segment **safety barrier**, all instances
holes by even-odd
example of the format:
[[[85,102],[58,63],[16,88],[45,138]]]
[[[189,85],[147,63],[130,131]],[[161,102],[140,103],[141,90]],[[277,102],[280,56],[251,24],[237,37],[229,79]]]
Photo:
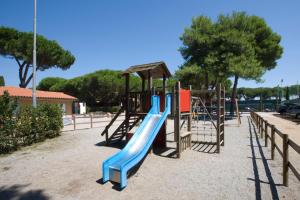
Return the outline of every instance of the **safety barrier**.
[[[298,180],[300,181],[300,175],[299,173],[294,166],[289,160],[289,150],[290,146],[299,156],[300,152],[300,146],[290,139],[289,138],[288,134],[284,134],[273,125],[256,113],[252,111],[250,113],[251,117],[255,124],[262,139],[264,137],[266,148],[268,145],[268,139],[270,139],[271,143],[271,157],[272,161],[274,159],[275,149],[276,149],[283,159],[282,165],[283,169],[282,173],[283,179],[283,184],[284,186],[288,186],[288,177],[289,169],[292,169],[291,170]],[[275,134],[279,136],[282,140],[282,150],[275,141]],[[268,132],[269,127],[271,129],[271,133],[269,135]]]

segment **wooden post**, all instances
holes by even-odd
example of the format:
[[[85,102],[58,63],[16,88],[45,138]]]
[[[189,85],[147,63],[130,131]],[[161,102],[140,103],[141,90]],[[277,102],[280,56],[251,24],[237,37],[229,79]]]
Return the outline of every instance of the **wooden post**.
[[[258,114],[258,124],[257,129],[258,127],[258,132],[260,135],[260,126],[261,122],[261,118]]]
[[[225,144],[225,103],[226,105],[225,96],[225,86],[223,86],[223,95],[220,97],[224,98],[222,99],[223,103],[222,104],[223,108],[223,112],[220,113],[224,116],[223,117],[221,121],[221,123],[223,123],[222,129],[223,135],[223,141],[222,146],[226,145]]]
[[[74,130],[76,130],[76,117],[73,113],[73,118]]]
[[[125,121],[126,119],[125,125],[125,129],[126,133],[130,130],[128,130],[129,128],[129,109],[130,111],[129,106],[129,98],[130,82],[129,84],[130,79],[130,75],[128,74],[126,74],[125,77]]]
[[[265,147],[269,146],[268,145],[268,121],[265,121]]]
[[[190,109],[188,119],[188,125],[187,130],[190,132],[192,131],[192,123],[191,125],[192,121],[192,95],[191,90],[192,92],[192,87],[190,84],[189,88],[190,92]],[[187,145],[190,149],[191,147],[191,133],[190,133],[188,137],[187,140],[188,145]]]
[[[147,97],[145,98],[148,98],[148,102],[150,103],[149,105],[150,107],[146,109],[148,109],[152,106],[150,105],[151,103],[151,97],[152,85],[152,81],[151,70],[148,70],[147,77],[148,75],[147,79],[148,77],[147,84]]]
[[[180,118],[180,82],[178,81],[175,87],[175,111],[174,128],[174,133],[175,139],[177,146],[176,144],[177,157],[180,158],[181,150],[181,144],[180,127],[180,123],[181,125]]]
[[[275,146],[275,126],[273,125],[271,125],[271,159],[274,160],[274,156]]]
[[[289,159],[288,142],[288,136],[287,134],[283,134],[283,138],[282,136],[283,141],[282,144],[283,144],[282,148],[283,152],[282,150],[283,156],[283,184],[284,186],[288,186],[288,165]]]
[[[167,75],[163,74],[163,87],[162,85],[163,89],[163,98],[165,102],[164,103],[165,107],[166,105],[166,76]],[[166,132],[167,128],[167,121],[166,119],[163,125],[164,126],[163,128],[165,131],[164,138],[165,144],[164,142],[164,147],[168,146],[167,145],[167,136]]]
[[[90,112],[90,116],[91,128],[93,128],[93,117],[91,113]]]
[[[237,98],[235,99],[236,111],[237,115],[238,125],[242,124],[241,123],[240,113],[239,110],[238,99]]]
[[[108,135],[108,130],[106,130],[105,137],[106,140],[105,140],[108,145],[108,138],[109,140]]]
[[[263,137],[264,130],[263,132],[264,124],[264,119],[262,119],[261,124],[261,135],[260,135],[262,139]]]
[[[216,151],[218,153],[220,153],[220,122],[221,106],[221,90],[220,83],[218,83],[217,88],[217,133],[216,144],[217,142]]]
[[[151,93],[152,85],[152,81],[151,70],[148,70],[148,86],[147,84],[148,88],[148,93]]]
[[[143,76],[142,81],[142,91],[141,98],[140,101],[141,99],[140,105],[141,103],[141,110],[142,112],[146,112],[145,104],[146,104],[145,88],[145,79]]]

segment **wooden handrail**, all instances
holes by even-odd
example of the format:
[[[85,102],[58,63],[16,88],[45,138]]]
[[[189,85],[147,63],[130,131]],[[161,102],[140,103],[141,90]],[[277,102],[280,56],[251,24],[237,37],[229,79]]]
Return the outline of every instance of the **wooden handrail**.
[[[124,110],[124,109],[122,106],[121,108],[118,112],[113,118],[110,122],[105,128],[103,132],[101,134],[102,137],[107,131],[108,133],[108,130],[110,127],[119,116]]]
[[[298,180],[300,181],[300,176],[295,167],[290,163],[289,158],[289,147],[290,147],[297,152],[296,153],[300,154],[300,146],[290,139],[289,140],[288,134],[285,134],[279,130],[272,124],[271,124],[265,120],[255,112],[251,111],[250,115],[252,119],[257,127],[258,130],[261,135],[265,132],[265,140],[267,141],[268,137],[271,141],[271,155],[272,161],[274,158],[274,153],[275,149],[276,149],[283,159],[283,185],[288,186],[288,169],[292,169],[291,170]],[[276,144],[275,139],[275,134],[276,134],[282,138],[282,149]],[[269,136],[267,130],[269,126],[271,129],[271,136]],[[265,146],[267,146],[267,142],[265,142]]]
[[[289,145],[299,154],[300,154],[300,146],[293,141],[289,139],[288,142]]]

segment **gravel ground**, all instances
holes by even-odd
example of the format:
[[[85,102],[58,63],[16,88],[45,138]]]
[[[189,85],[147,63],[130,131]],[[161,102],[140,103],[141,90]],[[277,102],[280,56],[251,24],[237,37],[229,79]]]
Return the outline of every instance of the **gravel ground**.
[[[242,123],[240,127],[235,126],[236,121],[227,121],[226,128],[225,146],[221,148],[221,154],[213,153],[214,146],[194,144],[191,150],[186,150],[182,155],[181,159],[175,159],[167,155],[172,153],[172,148],[160,154],[149,154],[139,169],[128,181],[128,185],[124,190],[120,191],[110,183],[100,184],[102,161],[120,149],[103,146],[104,137],[100,137],[101,128],[64,132],[60,137],[27,147],[10,155],[0,157],[0,199],[300,199],[300,182],[290,173],[289,187],[282,186],[281,167],[281,161],[277,155],[275,160],[270,160],[270,149],[263,146],[263,142],[255,135],[255,131],[247,116],[242,116]],[[173,140],[172,131],[168,130],[168,140]],[[168,127],[173,126],[170,121]]]

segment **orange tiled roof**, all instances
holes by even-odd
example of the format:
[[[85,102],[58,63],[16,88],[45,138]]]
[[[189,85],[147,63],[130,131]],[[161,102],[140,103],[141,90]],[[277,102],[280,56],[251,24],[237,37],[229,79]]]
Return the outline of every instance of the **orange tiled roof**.
[[[32,98],[32,91],[31,89],[15,87],[11,86],[3,86],[1,87],[0,88],[0,96],[3,95],[4,91],[6,91],[8,92],[10,96],[19,97],[25,97]],[[37,98],[56,99],[64,99],[71,100],[75,100],[78,99],[74,97],[63,93],[61,92],[52,92],[36,90],[36,96]]]

